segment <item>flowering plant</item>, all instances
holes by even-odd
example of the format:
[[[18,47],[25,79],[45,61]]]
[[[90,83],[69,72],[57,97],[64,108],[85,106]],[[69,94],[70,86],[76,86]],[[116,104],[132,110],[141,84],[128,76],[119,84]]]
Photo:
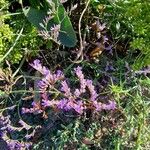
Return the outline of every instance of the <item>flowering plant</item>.
[[[69,17],[62,3],[67,2],[64,0],[45,0],[47,1],[43,1],[31,2],[29,7],[26,8],[25,6],[23,9],[24,15],[26,16],[30,23],[31,23],[38,29],[40,34],[44,39],[51,40],[57,43],[57,44],[61,44],[68,47],[73,47],[76,45],[77,41],[76,35]]]
[[[58,70],[54,73],[53,73],[47,68],[41,64],[40,60],[35,60],[34,62],[30,64],[32,67],[42,74],[42,78],[38,83],[37,87],[38,86],[40,94],[41,100],[39,101],[35,101],[32,103],[34,107],[30,108],[22,108],[22,112],[25,113],[32,113],[36,112],[37,113],[41,113],[45,111],[45,109],[49,107],[54,108],[59,110],[68,111],[72,110],[76,112],[81,115],[82,114],[87,110],[97,111],[98,112],[102,110],[114,110],[116,106],[115,101],[111,101],[111,100],[106,104],[99,102],[98,97],[98,93],[97,93],[93,84],[92,80],[86,79],[85,78],[81,67],[78,66],[78,67],[74,69],[74,71],[80,83],[80,87],[78,88],[69,87],[69,83],[67,82],[67,78],[65,78],[65,76],[62,71]]]

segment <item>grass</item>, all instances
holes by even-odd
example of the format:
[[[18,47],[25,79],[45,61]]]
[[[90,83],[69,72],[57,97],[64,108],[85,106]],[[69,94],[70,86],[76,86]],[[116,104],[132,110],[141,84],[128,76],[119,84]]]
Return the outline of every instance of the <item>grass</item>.
[[[134,77],[134,78],[131,85],[129,86],[128,86],[126,81],[121,81],[120,79],[120,84],[118,85],[113,85],[115,84],[110,85],[110,90],[113,94],[115,99],[117,102],[118,106],[122,111],[122,112],[125,117],[125,119],[121,124],[117,132],[122,132],[122,136],[118,138],[116,136],[114,140],[115,141],[116,141],[115,145],[115,149],[117,150],[124,149],[137,149],[135,150],[144,149],[149,149],[149,141],[150,135],[148,129],[149,131],[149,124],[148,122],[150,113],[149,108],[149,99],[150,97],[148,88],[150,87],[149,84],[149,78],[145,78],[138,76],[139,77]],[[142,82],[146,83],[148,84],[143,85]]]

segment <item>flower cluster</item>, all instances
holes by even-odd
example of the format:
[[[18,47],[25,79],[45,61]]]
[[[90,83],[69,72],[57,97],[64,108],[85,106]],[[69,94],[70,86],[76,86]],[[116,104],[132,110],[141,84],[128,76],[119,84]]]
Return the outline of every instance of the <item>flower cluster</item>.
[[[3,117],[5,116],[1,115],[0,120],[0,140],[3,141],[3,146],[2,146],[3,148],[1,149],[16,150],[29,149],[29,147],[30,147],[32,143],[30,142],[26,142],[28,141],[24,142],[23,141],[19,142],[18,140],[10,138],[8,135],[8,134],[12,134],[12,133],[21,131],[23,129],[27,129],[28,131],[31,127],[21,120],[19,122],[21,126],[22,127],[15,127],[11,125],[10,116]]]
[[[52,40],[57,43],[60,44],[59,38],[60,28],[60,24],[54,24],[54,26],[50,28],[50,30],[47,29],[48,24],[49,20],[50,20],[55,16],[51,16],[51,15],[47,17],[46,17],[44,21],[43,19],[43,25],[42,23],[40,24],[43,29],[40,31],[39,30],[39,35],[43,37],[44,39],[48,39]]]
[[[82,114],[85,110],[90,109],[94,111],[109,110],[114,110],[116,106],[115,102],[114,101],[110,101],[106,104],[99,102],[98,98],[98,94],[95,89],[95,87],[93,84],[92,80],[86,79],[85,78],[81,67],[78,66],[78,67],[74,69],[74,71],[80,83],[80,87],[78,88],[73,88],[73,86],[69,86],[69,82],[68,81],[65,77],[62,71],[59,70],[55,73],[51,73],[51,71],[44,66],[42,66],[39,60],[35,60],[32,64],[30,64],[33,68],[40,72],[43,76],[41,80],[39,81],[37,86],[38,86],[40,92],[41,100],[42,101],[37,102],[33,101],[33,108],[23,108],[22,111],[24,113],[31,113],[36,112],[40,113],[44,110],[49,107],[54,108],[56,108],[60,110],[68,111],[73,110],[79,114]]]

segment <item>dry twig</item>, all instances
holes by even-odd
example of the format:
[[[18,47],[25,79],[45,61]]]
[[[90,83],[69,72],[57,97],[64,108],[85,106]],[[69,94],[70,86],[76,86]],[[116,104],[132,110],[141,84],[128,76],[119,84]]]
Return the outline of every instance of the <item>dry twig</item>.
[[[83,58],[84,43],[84,42],[83,38],[82,40],[81,29],[81,23],[83,16],[87,9],[91,0],[88,0],[85,7],[80,16],[78,26],[78,30],[80,43],[80,47],[76,58],[73,62],[72,60],[73,63],[78,63],[82,62]]]

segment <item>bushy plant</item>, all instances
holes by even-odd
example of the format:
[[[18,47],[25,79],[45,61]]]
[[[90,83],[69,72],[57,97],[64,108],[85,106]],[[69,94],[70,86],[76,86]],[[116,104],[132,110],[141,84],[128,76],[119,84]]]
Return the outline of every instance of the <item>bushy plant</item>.
[[[26,8],[23,8],[23,11],[28,20],[36,27],[37,27],[43,37],[48,40],[52,40],[58,44],[61,44],[68,47],[73,47],[75,46],[77,41],[75,32],[72,26],[70,19],[67,14],[64,7],[63,7],[62,3],[66,2],[64,1],[56,0],[50,1],[48,0],[35,3],[31,0],[30,3],[30,7]]]
[[[94,136],[98,129],[94,123],[88,125],[86,130],[84,126],[85,119],[87,119],[86,114],[90,113],[93,116],[104,111],[109,112],[113,112],[116,108],[116,104],[114,100],[110,99],[103,103],[99,100],[97,90],[93,84],[92,80],[86,79],[82,71],[82,67],[76,67],[73,71],[74,81],[70,81],[70,78],[66,78],[62,71],[58,70],[53,73],[46,67],[42,65],[39,60],[35,60],[32,64],[29,64],[34,68],[41,74],[42,78],[39,78],[36,83],[37,91],[35,91],[33,100],[32,105],[28,105],[22,106],[17,104],[19,111],[11,115],[11,111],[15,111],[17,108],[16,103],[18,102],[13,102],[13,105],[1,110],[2,114],[0,120],[0,125],[1,139],[6,142],[8,147],[16,148],[20,149],[31,146],[35,149],[40,147],[40,146],[44,147],[48,144],[44,141],[48,135],[52,138],[50,142],[49,147],[59,147],[60,149],[73,146],[79,148],[84,148],[88,149],[87,143],[93,144]],[[45,121],[40,120],[40,126],[34,124],[34,126],[28,124],[23,121],[24,119],[28,122],[30,119],[30,124],[33,124],[32,122],[31,115],[38,118],[40,115]],[[6,86],[1,87],[3,91],[9,94],[15,92],[12,88],[8,89],[11,83],[11,82],[16,83],[14,80],[9,81],[8,79]],[[1,81],[5,81],[7,79],[7,72],[1,71],[0,77]],[[59,125],[55,126],[55,122],[56,122],[63,120],[62,127],[60,122]],[[39,93],[39,99],[35,96]],[[71,120],[71,115],[75,116]],[[37,144],[33,143],[36,139]],[[67,113],[70,117],[66,117]],[[25,101],[20,103],[26,103]],[[87,117],[90,119],[93,117]],[[53,122],[50,122],[52,118]],[[60,120],[59,117],[63,118]],[[3,83],[5,86],[5,82]]]
[[[137,80],[137,77],[141,74],[148,75],[150,69],[146,68],[138,72],[134,72],[129,66],[129,65],[120,59],[116,65],[112,65],[112,62],[108,62],[103,66],[99,66],[95,64],[92,65],[84,63],[83,68],[79,67],[67,69],[65,74],[59,70],[52,72],[47,67],[43,66],[39,60],[36,60],[29,65],[36,69],[41,75],[35,77],[34,90],[31,88],[33,85],[33,80],[28,81],[30,88],[29,90],[21,86],[17,76],[14,78],[10,68],[5,71],[1,70],[0,79],[3,84],[1,93],[0,98],[7,94],[10,94],[10,99],[7,103],[3,101],[4,105],[1,110],[2,114],[0,120],[0,124],[1,140],[5,141],[8,147],[16,148],[20,149],[31,146],[32,149],[47,149],[45,148],[53,149],[57,148],[62,149],[69,149],[73,148],[80,149],[88,149],[92,148],[95,149],[128,148],[145,147],[148,142],[148,134],[143,133],[147,130],[148,125],[147,121],[149,113],[148,109],[149,107],[148,99],[149,93],[149,78],[145,79]],[[19,82],[19,87],[15,86],[13,83],[17,85],[16,80]],[[111,100],[114,99],[117,103],[117,107],[115,107],[115,102]],[[88,80],[94,76],[96,76],[94,80]],[[95,83],[100,85],[95,87]],[[18,98],[20,92],[21,99]],[[88,69],[88,73],[84,71]]]
[[[2,15],[0,17],[1,22],[0,27],[1,25],[0,32],[0,60],[1,62],[5,59],[11,62],[12,63],[19,63],[19,62],[23,56],[24,57],[28,55],[33,56],[39,52],[40,46],[43,42],[42,41],[38,35],[38,33],[35,27],[32,26],[27,20],[21,12],[22,11],[14,10],[19,14],[12,13],[7,10],[9,10],[8,6],[12,4],[10,2],[9,4],[6,0],[4,4],[0,6]]]
[[[150,4],[148,0],[141,1],[143,0],[125,0],[127,1],[121,0],[116,0],[114,1],[103,1],[97,2],[99,1],[94,1],[94,7],[98,8],[99,5],[103,5],[104,9],[103,13],[99,16],[103,19],[108,23],[112,32],[114,40],[115,39],[124,41],[129,41],[130,43],[130,52],[138,50],[141,52],[138,56],[134,61],[133,68],[135,69],[139,69],[145,66],[150,64],[150,45],[148,44],[150,41],[150,28],[149,24],[150,20],[150,12],[149,14]]]
[[[149,133],[149,117],[150,113],[149,109],[150,105],[149,101],[150,93],[149,89],[150,85],[150,81],[149,77],[150,71],[150,66],[138,71],[134,71],[129,65],[133,63],[134,55],[127,55],[123,57],[114,57],[115,42],[121,39],[126,39],[130,38],[130,44],[133,49],[143,49],[143,53],[142,57],[147,56],[148,49],[144,50],[146,48],[145,41],[149,27],[144,22],[145,28],[140,26],[145,19],[138,21],[138,15],[136,9],[144,12],[142,1],[138,0],[122,0],[107,1],[91,0],[92,8],[86,10],[88,15],[84,14],[83,23],[87,18],[88,26],[94,19],[90,15],[94,6],[94,14],[100,18],[96,23],[100,29],[101,19],[105,19],[110,30],[107,32],[96,29],[89,28],[89,31],[95,32],[95,34],[89,34],[90,38],[98,47],[102,44],[100,39],[90,37],[95,36],[97,31],[99,33],[104,32],[106,35],[106,46],[111,43],[110,53],[104,50],[98,63],[93,63],[85,56],[83,61],[80,65],[67,63],[69,62],[65,58],[62,63],[58,61],[54,61],[55,66],[51,64],[50,59],[47,55],[40,61],[41,57],[22,68],[20,67],[14,71],[15,67],[10,65],[7,60],[5,64],[6,69],[0,69],[0,149],[14,150],[31,149],[35,150],[45,149],[63,149],[67,150],[74,149],[85,150],[114,149],[118,150],[123,149],[149,149],[150,140]],[[73,46],[76,41],[75,34],[70,32],[65,32],[68,25],[73,32],[72,27],[69,21],[69,18],[61,2],[66,2],[66,0],[39,1],[31,0],[15,0],[15,2],[19,2],[23,1],[22,6],[25,15],[20,13],[21,11],[17,9],[16,13],[9,13],[7,7],[10,3],[3,0],[0,5],[6,6],[1,9],[3,13],[1,16],[2,27],[0,30],[0,44],[3,49],[7,47],[7,52],[3,54],[2,58],[13,60],[14,56],[18,57],[14,50],[19,50],[20,57],[31,49],[38,49],[43,42],[37,37],[37,29],[30,24],[27,19],[36,26],[47,41],[50,39],[69,47]],[[86,35],[83,39],[83,46],[86,45],[84,51],[92,49],[91,42],[87,40]],[[59,46],[55,43],[51,51],[55,51]],[[85,5],[85,1],[80,1],[80,5],[77,9]],[[84,26],[81,25],[81,31],[84,31]],[[68,38],[72,35],[71,44]],[[144,66],[145,62],[137,67]],[[111,29],[112,35],[108,35]],[[63,41],[65,36],[69,37]],[[52,8],[56,11],[51,12]],[[43,66],[44,63],[49,67]],[[64,12],[62,16],[60,12]],[[139,26],[135,23],[139,22]],[[52,57],[56,55],[57,51]],[[66,21],[63,17],[67,18]],[[42,16],[41,18],[36,16]],[[21,19],[23,23],[20,23]],[[76,20],[72,20],[76,23]]]
[[[115,102],[113,101],[109,101],[108,104],[103,104],[97,100],[98,96],[98,95],[91,80],[85,78],[82,72],[82,68],[78,66],[78,67],[74,69],[75,73],[78,78],[80,82],[80,88],[77,88],[73,89],[73,87],[69,87],[69,84],[65,78],[64,74],[59,70],[54,74],[50,73],[52,72],[44,66],[42,66],[39,60],[35,60],[31,66],[34,68],[43,75],[43,79],[39,81],[38,85],[37,85],[41,94],[41,101],[35,102],[33,104],[33,108],[29,109],[25,108],[23,108],[23,113],[31,113],[36,112],[41,113],[45,110],[43,109],[50,107],[62,110],[68,111],[73,110],[79,114],[83,114],[84,112],[85,111],[89,109],[95,111],[107,110],[111,110],[115,109]]]
[[[126,7],[124,7],[126,12],[125,15],[125,17],[127,20],[128,25],[131,27],[132,31],[135,35],[133,38],[133,40],[131,43],[131,48],[140,50],[141,52],[141,53],[137,59],[135,61],[134,68],[137,69],[138,69],[147,65],[150,65],[150,44],[147,43],[150,43],[150,28],[149,24],[150,20],[150,15],[149,11],[150,7],[150,2],[149,4],[148,0],[143,1],[141,0],[137,0],[135,1],[129,1],[126,5]]]

